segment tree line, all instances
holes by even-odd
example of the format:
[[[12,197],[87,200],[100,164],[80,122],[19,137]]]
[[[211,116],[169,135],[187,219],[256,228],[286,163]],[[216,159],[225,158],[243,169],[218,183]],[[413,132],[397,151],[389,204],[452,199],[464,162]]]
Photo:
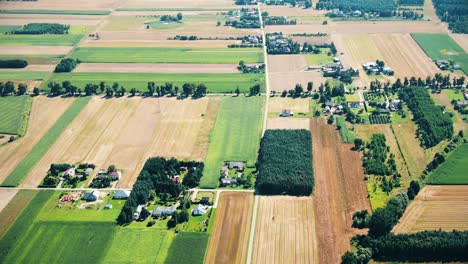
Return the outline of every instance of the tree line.
[[[26,93],[27,89],[27,85],[23,83],[18,84],[17,86],[11,81],[7,81],[6,83],[0,82],[0,96],[19,95],[23,95]]]
[[[461,33],[468,34],[468,1],[462,0],[432,0],[433,4],[436,10],[436,13],[441,20],[449,24],[449,29],[454,33]]]
[[[28,66],[28,62],[25,60],[20,60],[17,59],[13,60],[0,60],[0,68],[24,68]]]
[[[10,34],[31,34],[35,35],[48,34],[68,34],[68,33],[70,26],[56,23],[30,23],[17,30],[11,31]]]
[[[393,15],[393,11],[396,10],[397,6],[395,0],[356,0],[352,1],[346,0],[319,0],[316,5],[316,9],[322,9],[331,10],[337,8],[344,12],[347,11],[356,11],[356,10],[369,13],[378,13],[382,17],[389,17]]]
[[[70,72],[80,63],[79,59],[65,58],[66,59],[62,59],[56,67],[54,71],[54,72],[58,73],[65,72]]]

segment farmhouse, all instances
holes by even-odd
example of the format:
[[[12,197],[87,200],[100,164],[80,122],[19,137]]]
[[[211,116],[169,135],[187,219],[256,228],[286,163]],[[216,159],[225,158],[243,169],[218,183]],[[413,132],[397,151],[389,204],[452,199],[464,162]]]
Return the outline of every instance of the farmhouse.
[[[67,169],[63,174],[63,178],[65,179],[69,178],[73,178],[75,177],[76,169],[74,167]]]
[[[229,170],[227,166],[223,166],[221,169],[221,175],[228,176],[229,172]]]
[[[206,205],[198,204],[192,211],[192,215],[196,216],[200,216],[206,213],[206,211],[210,208],[212,207]]]
[[[168,207],[158,207],[153,210],[152,215],[153,217],[168,216],[172,215],[175,211],[176,212],[177,207],[176,203],[175,205]]]
[[[436,60],[436,64],[441,70],[445,70],[449,69],[450,65],[450,62],[447,60]]]
[[[290,110],[282,110],[280,114],[281,117],[289,117],[294,115],[294,112]]]
[[[121,179],[120,178],[120,173],[115,171],[110,173],[109,172],[109,176],[113,182],[114,181]]]
[[[115,193],[113,197],[113,199],[128,199],[130,195],[131,191],[129,190],[118,190],[116,191],[115,192]]]
[[[88,176],[92,173],[93,169],[91,168],[87,168],[85,171],[85,175]]]
[[[98,200],[100,196],[100,192],[96,190],[94,190],[90,192],[85,192],[83,196],[83,200],[86,200],[88,202],[92,202]]]
[[[228,185],[237,183],[237,180],[238,179],[225,177],[221,179],[221,183],[224,185]]]
[[[237,169],[237,171],[243,171],[244,169],[244,163],[242,162],[229,162],[228,166],[230,170],[231,169]]]

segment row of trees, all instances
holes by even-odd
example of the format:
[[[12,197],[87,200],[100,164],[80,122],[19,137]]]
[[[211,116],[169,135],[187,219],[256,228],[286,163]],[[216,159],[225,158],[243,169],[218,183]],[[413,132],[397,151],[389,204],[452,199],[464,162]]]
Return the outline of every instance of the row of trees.
[[[133,216],[138,205],[147,203],[150,199],[154,199],[156,195],[165,201],[167,198],[175,200],[187,187],[193,187],[194,184],[198,185],[198,182],[203,172],[203,163],[192,161],[178,161],[177,159],[173,158],[166,160],[165,158],[158,157],[147,160],[134,185],[131,193],[117,219],[117,223],[121,225],[128,224],[133,220]],[[175,176],[179,175],[186,167],[189,171],[188,180],[180,184],[171,180]]]
[[[316,6],[317,9],[325,9],[329,10],[337,8],[344,12],[351,11],[359,11],[369,13],[377,13],[383,17],[389,17],[393,15],[393,11],[396,10],[397,5],[394,0],[356,0],[352,1],[346,0],[319,0]]]
[[[411,6],[415,5],[420,6],[424,5],[424,0],[398,0],[398,3],[401,5],[411,5]]]
[[[262,194],[278,195],[282,194],[302,196],[311,194],[313,189],[314,179],[313,181],[312,154],[312,141],[310,131],[302,129],[303,130],[267,130],[264,135],[261,142],[258,159],[258,169],[259,173],[257,177],[256,186],[257,190]]]
[[[160,21],[163,21],[168,22],[166,21],[178,22],[182,21],[183,17],[183,15],[182,13],[178,13],[174,16],[175,15],[163,15],[160,17]]]
[[[15,85],[12,81],[7,81],[6,83],[0,82],[0,96],[19,95],[23,95],[26,93],[27,89],[27,85],[23,83],[18,84],[17,89]]]
[[[24,68],[28,66],[28,62],[25,60],[20,60],[14,59],[16,60],[0,60],[0,68]]]
[[[47,34],[68,34],[68,31],[70,27],[69,25],[65,25],[56,23],[30,23],[20,28],[22,29],[12,31],[11,34],[32,34],[36,35]]]
[[[468,33],[468,2],[463,0],[432,0],[433,3],[436,10],[436,13],[441,20],[449,23],[449,29],[454,33],[464,33],[464,34]]]
[[[421,145],[427,148],[435,146],[444,139],[450,139],[454,133],[452,120],[449,115],[444,113],[442,108],[435,105],[426,88],[418,87],[406,87],[400,90],[399,96],[408,106],[413,113],[415,122],[418,124],[418,135],[421,141]]]

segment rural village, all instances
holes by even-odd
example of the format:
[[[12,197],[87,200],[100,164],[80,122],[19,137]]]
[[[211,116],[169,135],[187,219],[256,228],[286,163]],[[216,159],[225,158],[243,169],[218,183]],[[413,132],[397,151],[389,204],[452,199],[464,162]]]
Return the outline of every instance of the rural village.
[[[313,263],[336,264],[395,263],[468,263],[468,2],[461,0],[171,0],[84,0],[76,2],[60,0],[0,0],[0,263],[163,263],[167,264],[228,263]]]

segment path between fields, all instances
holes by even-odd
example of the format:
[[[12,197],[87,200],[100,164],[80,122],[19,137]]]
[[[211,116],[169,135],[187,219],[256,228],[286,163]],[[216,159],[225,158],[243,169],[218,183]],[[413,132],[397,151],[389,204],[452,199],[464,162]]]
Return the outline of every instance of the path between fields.
[[[259,196],[255,194],[254,199],[253,215],[252,217],[250,233],[249,239],[248,250],[247,260],[247,264],[251,264],[252,259],[253,247],[255,230],[257,217],[259,200]]]

